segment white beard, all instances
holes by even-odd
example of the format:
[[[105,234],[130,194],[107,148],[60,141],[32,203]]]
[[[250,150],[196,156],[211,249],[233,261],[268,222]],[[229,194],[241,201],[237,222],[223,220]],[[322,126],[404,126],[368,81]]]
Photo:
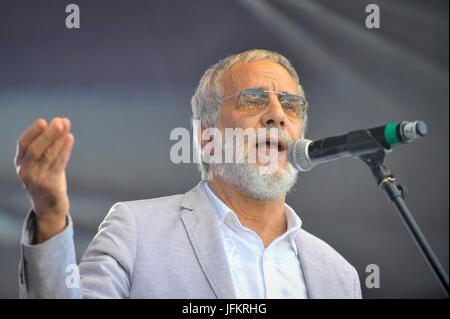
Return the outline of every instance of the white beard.
[[[295,184],[297,179],[298,171],[287,161],[285,169],[278,169],[274,174],[268,174],[262,173],[259,169],[248,163],[248,159],[243,163],[223,163],[214,165],[214,174],[220,177],[226,182],[234,185],[255,199],[264,201],[268,201],[276,199],[286,195],[292,188]]]

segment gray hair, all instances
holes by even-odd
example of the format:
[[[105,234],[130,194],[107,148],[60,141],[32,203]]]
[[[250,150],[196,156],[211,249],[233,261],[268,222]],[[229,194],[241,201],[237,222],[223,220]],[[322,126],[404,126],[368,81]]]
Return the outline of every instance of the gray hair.
[[[223,96],[222,97],[221,81],[223,76],[226,71],[236,64],[241,62],[246,63],[262,60],[269,60],[279,64],[286,69],[295,81],[297,88],[297,94],[304,96],[306,98],[303,88],[300,83],[299,78],[297,73],[288,59],[279,53],[272,51],[261,49],[254,49],[226,57],[208,68],[201,78],[198,86],[191,100],[193,116],[193,123],[200,121],[205,128],[217,126],[221,109]],[[202,175],[203,180],[208,179],[208,173],[209,165],[201,160],[201,151],[200,136],[197,136],[200,129],[194,125],[193,129],[194,133],[194,145],[199,159],[199,169]],[[307,119],[307,111],[302,116],[302,137],[306,131]]]

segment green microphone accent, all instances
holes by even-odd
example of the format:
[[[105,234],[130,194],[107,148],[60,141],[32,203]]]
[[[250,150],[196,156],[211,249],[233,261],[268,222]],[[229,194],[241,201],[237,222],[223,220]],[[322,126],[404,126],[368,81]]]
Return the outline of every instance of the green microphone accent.
[[[385,126],[385,133],[384,131],[385,138],[387,142],[389,145],[393,145],[401,143],[397,136],[397,126],[399,123],[397,122],[395,123],[391,123]]]

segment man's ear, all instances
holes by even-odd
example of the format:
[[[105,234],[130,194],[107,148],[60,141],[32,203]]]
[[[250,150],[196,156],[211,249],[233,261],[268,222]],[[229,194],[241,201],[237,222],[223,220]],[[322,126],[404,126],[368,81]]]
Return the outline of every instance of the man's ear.
[[[212,141],[212,137],[211,136],[207,139],[203,139],[204,133],[209,127],[205,127],[203,123],[201,123],[200,134],[200,138],[199,136],[200,141],[201,149],[203,149],[207,143],[211,142]]]

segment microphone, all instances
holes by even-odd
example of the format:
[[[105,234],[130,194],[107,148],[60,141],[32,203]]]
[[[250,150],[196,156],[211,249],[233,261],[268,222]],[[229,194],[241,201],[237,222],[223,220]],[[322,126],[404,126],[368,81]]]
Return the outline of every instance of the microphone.
[[[426,135],[428,131],[427,126],[423,121],[416,121],[412,122],[406,121],[401,121],[369,129],[353,131],[343,135],[325,138],[313,141],[306,139],[301,139],[290,146],[287,152],[287,157],[290,163],[300,171],[310,171],[315,165],[346,157],[358,157],[375,152],[381,149],[390,152],[392,146],[409,143],[418,138]]]

